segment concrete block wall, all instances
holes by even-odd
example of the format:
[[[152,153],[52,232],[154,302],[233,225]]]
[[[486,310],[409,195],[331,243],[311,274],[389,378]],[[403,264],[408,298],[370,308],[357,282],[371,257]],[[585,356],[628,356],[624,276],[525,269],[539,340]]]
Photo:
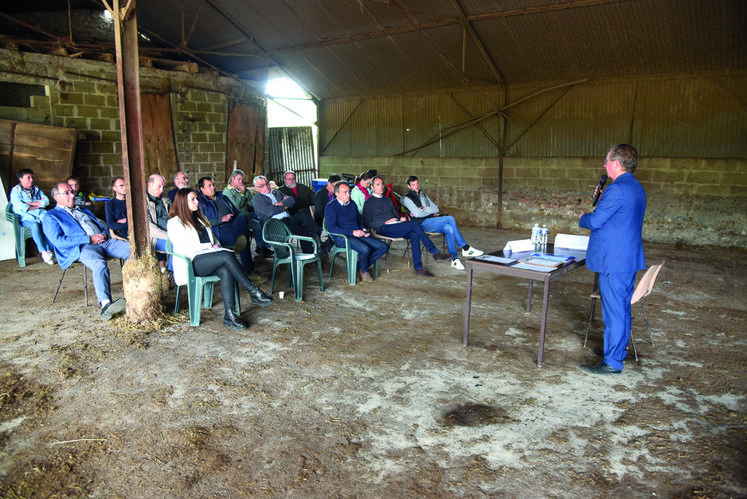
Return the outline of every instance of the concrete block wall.
[[[325,177],[332,173],[359,173],[373,168],[402,195],[406,190],[405,178],[410,174],[418,176],[422,186],[442,211],[454,216],[461,225],[526,229],[529,238],[532,223],[547,224],[552,233],[589,234],[577,226],[580,213],[592,210],[590,196],[604,171],[602,158],[504,158],[503,209],[498,211],[498,160],[494,158],[475,159],[397,158],[351,158],[321,157],[320,162],[320,176]],[[706,160],[700,159],[641,158],[636,175],[646,190],[648,200],[644,231],[645,240],[655,242],[747,247],[747,159]]]
[[[40,123],[74,128],[80,131],[72,174],[80,178],[82,190],[109,196],[112,177],[122,174],[121,139],[115,65],[109,63],[0,50],[0,80],[47,86],[51,108]],[[262,99],[257,93],[243,83],[211,74],[190,74],[140,67],[141,93],[170,93],[176,148],[179,166],[189,173],[193,183],[201,176],[214,176],[220,188],[224,180],[228,104],[231,99]]]

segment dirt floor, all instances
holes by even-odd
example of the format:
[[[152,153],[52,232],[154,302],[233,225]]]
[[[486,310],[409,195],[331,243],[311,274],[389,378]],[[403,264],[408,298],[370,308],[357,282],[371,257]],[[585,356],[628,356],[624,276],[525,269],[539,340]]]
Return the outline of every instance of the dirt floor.
[[[57,304],[50,303],[61,271],[32,256],[26,269],[11,261],[0,262],[0,497],[649,497],[747,497],[746,338],[747,315],[745,250],[645,245],[648,264],[667,260],[647,307],[656,345],[651,345],[638,307],[633,322],[641,362],[628,358],[622,376],[590,376],[578,369],[597,360],[584,346],[592,273],[584,268],[553,282],[544,367],[536,367],[542,285],[536,285],[533,312],[525,312],[527,281],[476,273],[469,347],[462,347],[466,273],[427,259],[433,279],[417,277],[397,253],[390,256],[391,272],[382,263],[378,281],[349,287],[340,261],[330,281],[325,261],[325,291],[320,293],[314,272],[307,267],[303,302],[294,302],[289,290],[269,308],[253,307],[245,292],[242,296],[248,331],[232,331],[222,325],[223,306],[217,291],[213,310],[203,310],[201,327],[189,327],[187,312],[166,316],[160,326],[137,330],[122,318],[102,323],[96,306],[85,307],[79,268],[66,277]],[[481,249],[496,250],[525,235],[503,230],[466,229],[467,240]],[[589,347],[601,346],[601,320],[595,320]],[[122,294],[120,266],[112,262],[115,297]],[[173,312],[174,288],[165,294],[165,309]],[[257,259],[261,270],[268,271],[270,261]]]

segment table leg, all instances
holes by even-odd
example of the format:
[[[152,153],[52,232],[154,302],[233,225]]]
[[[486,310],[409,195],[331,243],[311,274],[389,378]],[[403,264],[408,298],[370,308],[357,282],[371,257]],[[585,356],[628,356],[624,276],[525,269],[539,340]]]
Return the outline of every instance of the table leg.
[[[527,306],[527,312],[531,312],[531,305],[533,289],[533,282],[534,282],[531,278],[529,281],[528,291]]]
[[[471,303],[471,298],[473,275],[473,270],[471,266],[469,266],[467,272],[467,290],[466,297],[465,320],[465,324],[463,340],[463,345],[465,348],[468,344],[469,328],[470,319]]]
[[[547,316],[549,297],[549,293],[550,283],[548,278],[544,282],[543,305],[542,314],[540,334],[538,354],[538,367],[542,367],[543,363],[543,358],[545,337],[547,320]]]

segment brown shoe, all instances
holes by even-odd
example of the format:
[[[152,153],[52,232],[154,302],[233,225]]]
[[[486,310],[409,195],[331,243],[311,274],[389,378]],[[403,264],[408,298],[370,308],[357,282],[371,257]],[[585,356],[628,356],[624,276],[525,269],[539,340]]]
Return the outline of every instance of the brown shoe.
[[[367,270],[366,272],[360,271],[361,279],[364,282],[373,282],[374,280],[370,273]]]
[[[438,261],[439,260],[446,260],[451,258],[451,256],[449,254],[441,252],[437,253],[432,255],[434,260]]]
[[[414,269],[414,273],[417,275],[425,277],[433,277],[433,274],[428,271],[428,270],[424,268],[419,268],[421,269]]]

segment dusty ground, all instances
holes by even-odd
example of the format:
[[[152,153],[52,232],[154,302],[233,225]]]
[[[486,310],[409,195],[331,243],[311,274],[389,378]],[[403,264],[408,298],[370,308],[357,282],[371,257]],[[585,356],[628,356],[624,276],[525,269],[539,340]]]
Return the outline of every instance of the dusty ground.
[[[186,314],[168,316],[161,327],[139,332],[120,319],[105,323],[98,321],[98,306],[84,307],[79,270],[68,276],[57,304],[50,304],[60,271],[32,258],[24,270],[11,261],[0,262],[2,331],[0,345],[0,497],[486,497],[747,497],[747,429],[745,392],[747,279],[743,250],[646,245],[648,263],[667,261],[648,307],[656,344],[648,343],[641,317],[633,318],[641,362],[630,359],[620,377],[592,377],[577,367],[596,360],[583,346],[592,274],[584,268],[553,283],[544,368],[536,368],[541,286],[536,287],[534,311],[525,312],[526,282],[506,277],[477,275],[469,347],[461,347],[466,274],[428,260],[435,279],[416,278],[399,257],[392,255],[390,274],[383,267],[378,282],[348,287],[340,262],[332,279],[322,294],[307,269],[304,303],[285,299],[265,309],[252,306],[244,293],[244,317],[252,324],[247,332],[225,329],[219,295],[197,329],[189,326]],[[466,238],[478,247],[493,250],[524,234],[468,228]],[[120,266],[113,264],[115,296],[121,295]],[[600,346],[601,322],[596,322],[591,346]],[[173,310],[174,290],[166,294],[166,310]]]

